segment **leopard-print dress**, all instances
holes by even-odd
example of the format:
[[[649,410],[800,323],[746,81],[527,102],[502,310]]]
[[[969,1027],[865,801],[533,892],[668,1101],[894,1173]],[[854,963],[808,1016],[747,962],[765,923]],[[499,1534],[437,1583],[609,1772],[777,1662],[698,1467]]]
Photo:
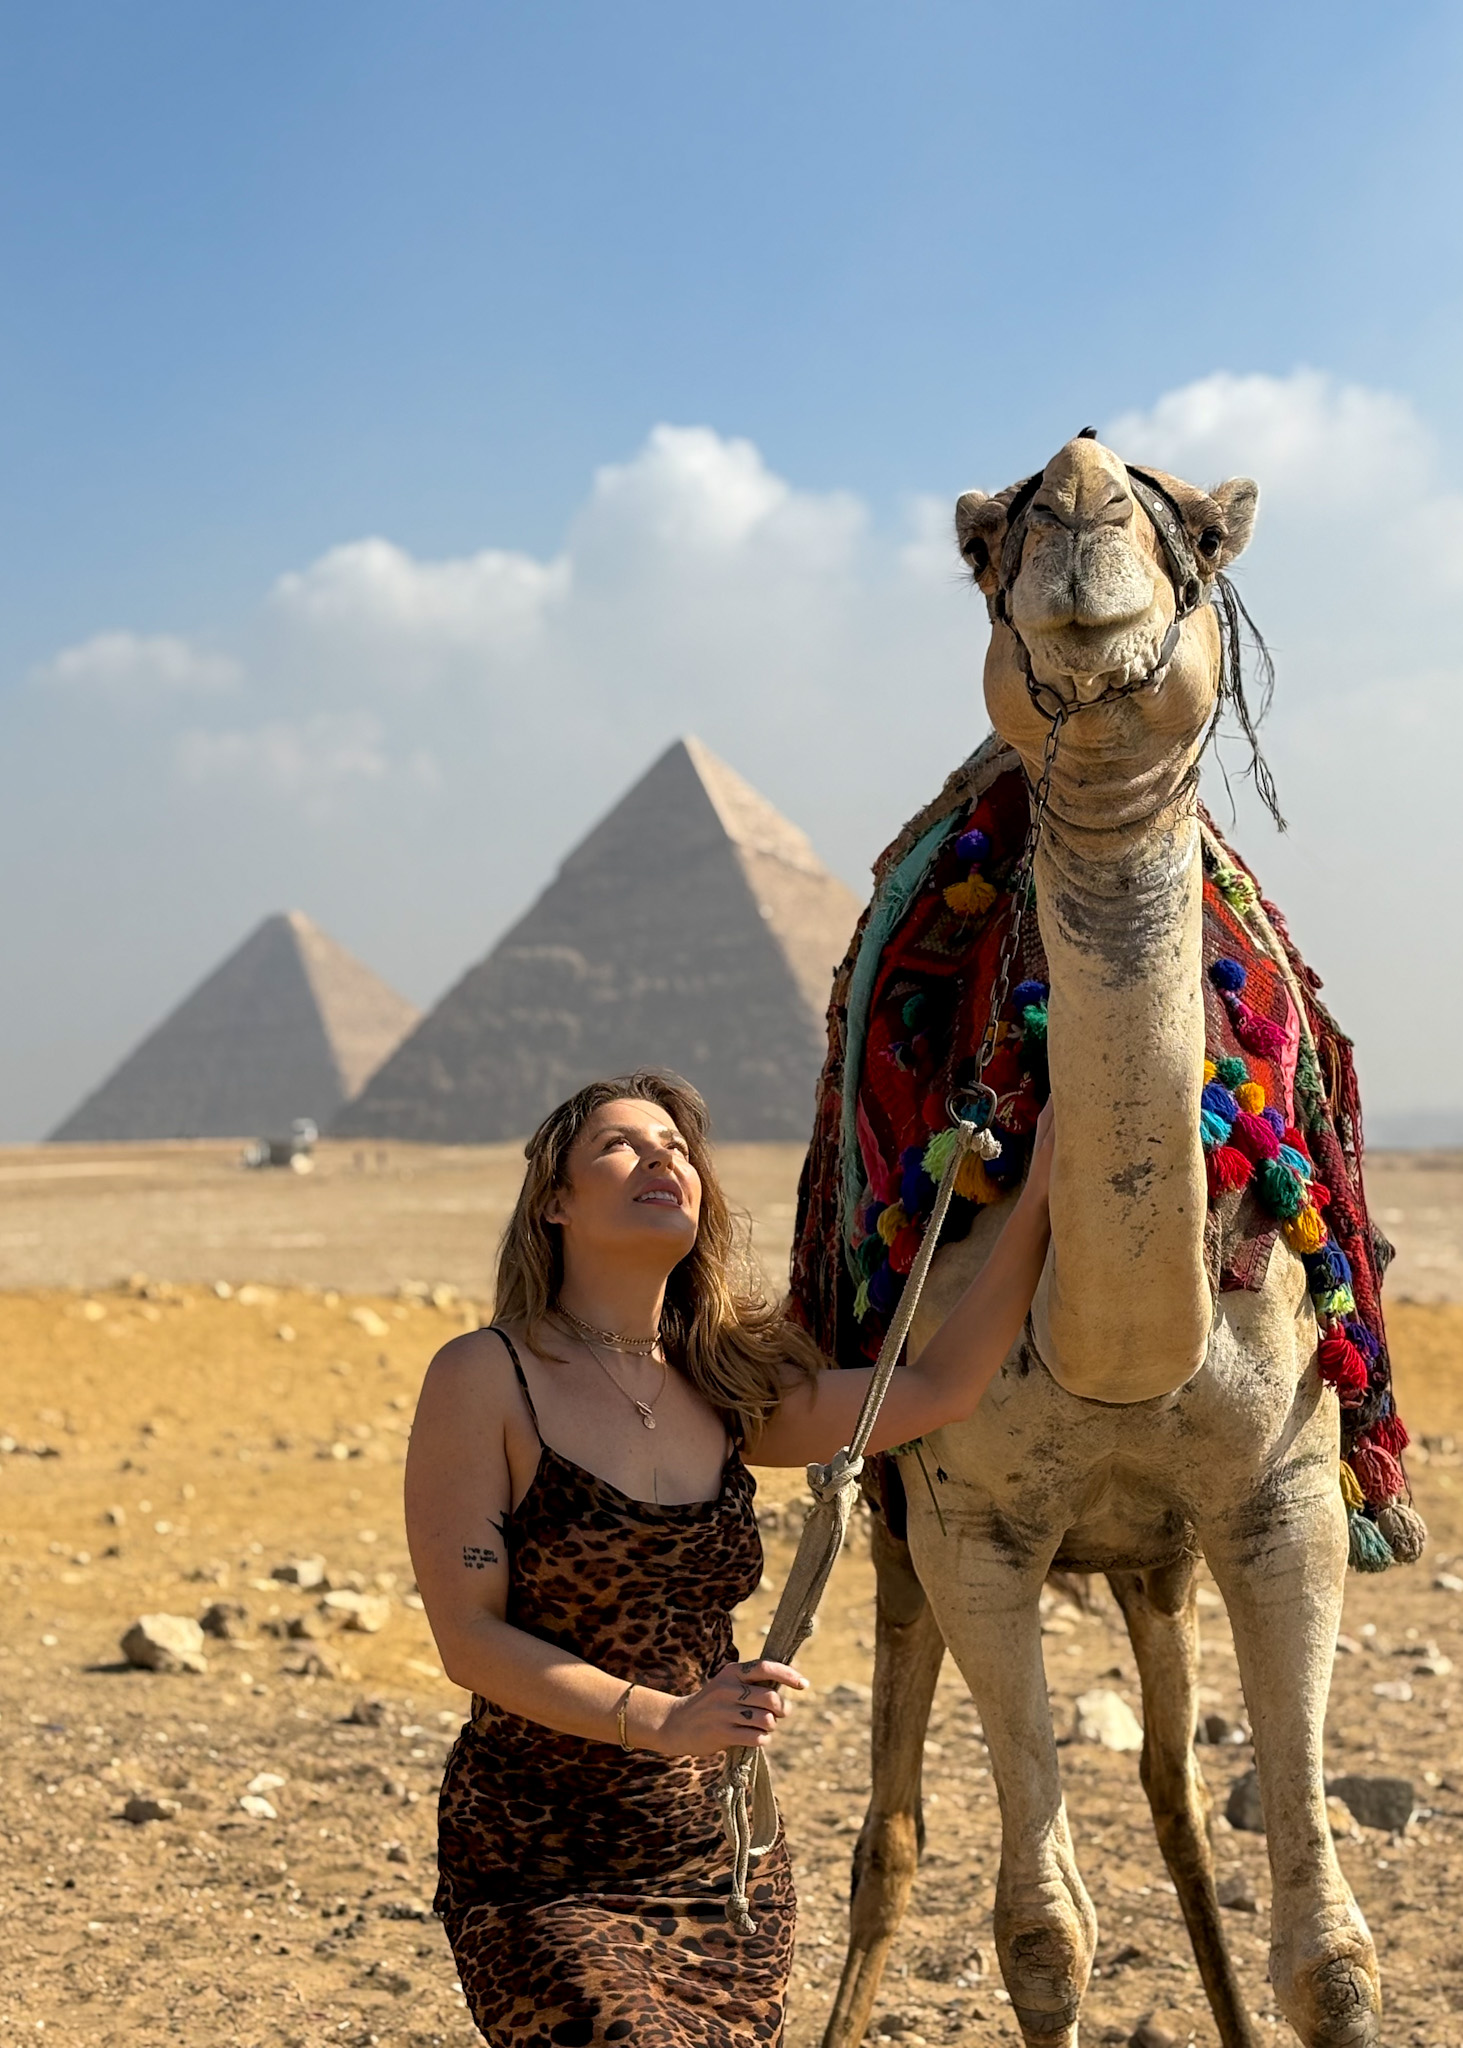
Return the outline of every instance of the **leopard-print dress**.
[[[449,1757],[439,1808],[439,1882],[436,1897],[474,2020],[493,2048],[591,2048],[620,2041],[641,2048],[732,2048],[780,2041],[796,1917],[791,1870],[783,1838],[755,1865],[750,1898],[756,1933],[737,1937],[724,1921],[731,1863],[716,1797],[721,1757],[669,1758],[557,1733],[474,1696],[471,1715]],[[638,1501],[543,1445],[534,1481],[505,1524],[510,1563],[509,1622],[624,1679],[685,1695],[736,1656],[729,1614],[761,1581],[762,1549],[752,1504],[755,1483],[735,1450],[729,1460],[715,1501],[663,1506]],[[537,1428],[531,1397],[512,1342],[503,1337]]]

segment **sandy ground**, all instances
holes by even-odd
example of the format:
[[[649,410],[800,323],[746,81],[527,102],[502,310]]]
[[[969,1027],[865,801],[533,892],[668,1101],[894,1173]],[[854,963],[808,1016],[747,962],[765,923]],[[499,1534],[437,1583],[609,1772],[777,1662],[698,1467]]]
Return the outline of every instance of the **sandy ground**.
[[[442,1676],[411,1582],[399,1512],[400,1465],[420,1371],[440,1341],[476,1318],[517,1163],[512,1151],[325,1150],[315,1175],[241,1174],[231,1147],[0,1152],[0,1856],[0,2037],[76,2044],[453,2044],[473,2042],[441,1929],[430,1916],[434,1795],[464,1699]],[[1422,1811],[1402,1836],[1349,1828],[1340,1854],[1382,1951],[1391,2042],[1438,2048],[1463,2044],[1463,1957],[1454,1908],[1463,1854],[1463,1598],[1435,1580],[1463,1570],[1463,1378],[1463,1160],[1395,1157],[1373,1166],[1371,1200],[1402,1251],[1389,1288],[1399,1399],[1424,1448],[1411,1465],[1434,1545],[1422,1567],[1351,1582],[1328,1731],[1330,1769],[1410,1776]],[[1015,2042],[989,1938],[998,1818],[975,1715],[947,1664],[926,1751],[928,1849],[876,2027],[907,2042]],[[865,1803],[873,1587],[858,1544],[842,1564],[805,1665],[818,1690],[780,1746],[779,1781],[803,1899],[789,2048],[817,2042],[842,1955],[848,1859]],[[1181,2040],[1215,2040],[1130,1757],[1074,1742],[1063,1753],[1075,1838],[1103,1929],[1085,2036],[1122,2040],[1146,2012]],[[1065,1729],[1077,1694],[1104,1683],[1137,1704],[1132,1655],[1107,1603],[1093,1616],[1053,1607],[1045,1625],[1052,1709]],[[238,1603],[234,1639],[207,1638],[205,1672],[164,1676],[126,1668],[117,1641],[140,1613],[200,1616],[216,1602]],[[1246,1877],[1258,1911],[1225,1916],[1263,2038],[1291,2039],[1267,1999],[1264,1839],[1218,1823],[1220,1871]],[[771,1271],[785,1259],[797,1159],[789,1147],[726,1151],[727,1182],[757,1219],[756,1247]],[[739,1621],[743,1646],[755,1645],[790,1555],[797,1475],[761,1474],[770,1580]],[[274,1567],[318,1554],[332,1586],[376,1596],[375,1632],[341,1629]],[[1206,1588],[1205,1706],[1244,1720],[1225,1617]],[[1252,1759],[1243,1744],[1201,1752],[1220,1796]],[[167,1818],[129,1823],[128,1798],[165,1802]]]

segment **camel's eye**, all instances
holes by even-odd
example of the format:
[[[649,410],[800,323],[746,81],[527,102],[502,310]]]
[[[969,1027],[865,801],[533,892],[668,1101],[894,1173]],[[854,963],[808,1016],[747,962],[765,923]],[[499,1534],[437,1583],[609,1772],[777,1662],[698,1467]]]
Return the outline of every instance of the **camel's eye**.
[[[1198,541],[1198,551],[1207,560],[1211,561],[1217,557],[1223,540],[1222,529],[1210,525],[1202,531]]]
[[[1033,527],[1048,528],[1055,526],[1058,522],[1055,514],[1049,507],[1039,504],[1033,504],[1028,514],[1028,524]]]
[[[962,553],[976,576],[983,574],[989,566],[990,560],[989,550],[985,541],[977,535],[973,535],[963,544]]]

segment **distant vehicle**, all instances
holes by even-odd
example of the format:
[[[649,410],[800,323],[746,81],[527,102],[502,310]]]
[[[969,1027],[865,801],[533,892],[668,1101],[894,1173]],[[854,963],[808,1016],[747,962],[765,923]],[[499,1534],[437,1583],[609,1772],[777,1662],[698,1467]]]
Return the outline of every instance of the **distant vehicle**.
[[[311,1118],[297,1118],[291,1124],[289,1137],[279,1139],[260,1139],[249,1143],[241,1157],[242,1166],[252,1169],[282,1166],[302,1175],[314,1171],[313,1148],[319,1137],[318,1127]]]

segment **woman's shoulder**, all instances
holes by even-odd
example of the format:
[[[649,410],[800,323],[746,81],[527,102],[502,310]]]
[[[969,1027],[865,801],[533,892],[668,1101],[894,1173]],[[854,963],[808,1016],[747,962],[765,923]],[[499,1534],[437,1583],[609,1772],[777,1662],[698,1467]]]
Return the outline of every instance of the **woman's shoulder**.
[[[514,1403],[516,1347],[511,1333],[491,1325],[453,1337],[436,1352],[427,1369],[421,1396],[422,1403],[481,1411],[485,1409],[503,1410]]]

